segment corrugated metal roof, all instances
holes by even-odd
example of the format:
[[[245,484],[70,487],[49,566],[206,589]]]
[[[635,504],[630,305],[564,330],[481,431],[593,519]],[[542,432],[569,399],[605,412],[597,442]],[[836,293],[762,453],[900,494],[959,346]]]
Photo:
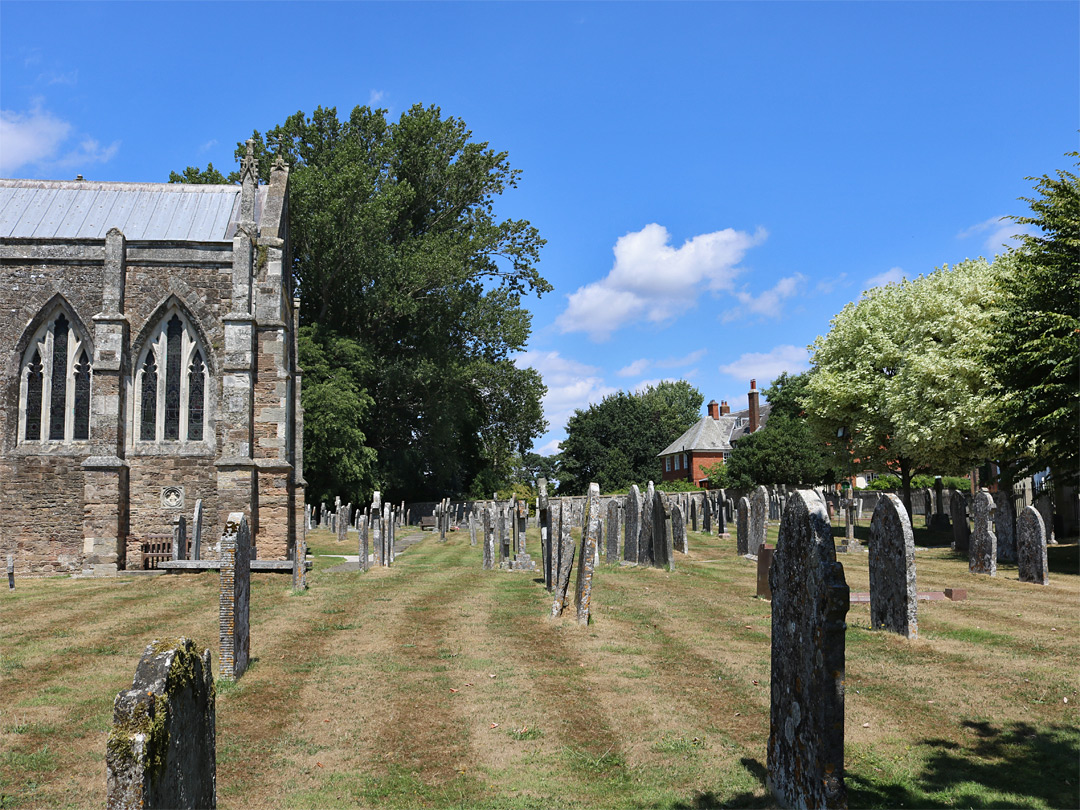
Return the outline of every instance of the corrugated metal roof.
[[[73,181],[0,180],[0,237],[50,239],[102,239],[111,228],[118,228],[129,241],[181,241],[212,242],[229,241],[235,233],[239,212],[241,188],[235,185],[202,185]],[[260,186],[256,195],[255,221],[259,219],[267,187]]]

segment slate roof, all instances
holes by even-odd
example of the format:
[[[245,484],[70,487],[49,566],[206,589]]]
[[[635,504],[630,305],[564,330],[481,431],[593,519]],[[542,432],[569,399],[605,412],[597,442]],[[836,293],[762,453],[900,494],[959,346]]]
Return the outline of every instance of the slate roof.
[[[0,238],[69,239],[103,239],[111,228],[118,228],[128,241],[172,241],[217,242],[232,241],[239,216],[241,189],[240,185],[208,185],[0,179]],[[257,188],[254,220],[259,221],[268,186]]]
[[[707,415],[701,418],[669,446],[659,453],[657,457],[692,451],[704,451],[715,452],[730,451],[734,442],[748,434],[749,426],[749,409],[721,416],[717,420]],[[759,429],[765,425],[772,406],[767,403],[759,407]],[[737,427],[741,419],[743,423]]]

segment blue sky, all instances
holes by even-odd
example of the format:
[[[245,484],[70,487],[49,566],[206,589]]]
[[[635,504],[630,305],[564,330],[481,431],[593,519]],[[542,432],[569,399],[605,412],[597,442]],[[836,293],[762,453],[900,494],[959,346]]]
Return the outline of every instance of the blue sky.
[[[743,406],[751,377],[763,387],[781,371],[807,368],[806,345],[828,330],[831,317],[869,286],[1000,250],[1016,228],[999,217],[1024,213],[1032,176],[1068,168],[1080,125],[1080,3],[828,3],[23,3],[6,0],[0,6],[0,177],[160,181],[189,164],[234,168],[232,149],[255,128],[263,132],[298,110],[372,103],[398,115],[414,103],[434,104],[467,122],[475,137],[507,152],[522,181],[498,203],[500,214],[530,220],[547,240],[539,267],[556,291],[527,303],[534,315],[532,340],[518,362],[539,369],[550,389],[544,406],[552,429],[535,443],[542,452],[553,452],[569,414],[606,394],[664,379],[686,378],[709,398]]]

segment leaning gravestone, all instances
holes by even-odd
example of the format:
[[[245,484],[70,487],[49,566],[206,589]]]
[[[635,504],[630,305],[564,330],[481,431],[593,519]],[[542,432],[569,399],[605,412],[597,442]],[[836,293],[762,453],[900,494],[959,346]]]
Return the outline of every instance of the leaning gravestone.
[[[746,497],[741,497],[738,503],[736,527],[737,554],[744,555],[748,554],[750,529],[749,528],[750,503]]]
[[[585,509],[575,595],[578,625],[588,625],[590,618],[592,588],[594,569],[594,561],[597,551],[601,521],[599,485],[590,482]]]
[[[671,538],[673,549],[683,554],[688,554],[688,542],[685,523],[684,522],[682,512],[678,505],[674,505],[671,511]]]
[[[1016,533],[1016,516],[1011,493],[1000,490],[993,495],[996,509],[995,514],[995,532],[997,539],[997,557],[999,562],[1015,562],[1017,558]]]
[[[642,509],[640,489],[636,485],[632,485],[626,499],[624,518],[625,522],[623,559],[628,562],[636,563],[638,558],[638,543],[640,535],[640,525]]]
[[[1017,548],[1019,581],[1048,585],[1048,569],[1046,531],[1041,514],[1032,506],[1027,506],[1021,513],[1017,522],[1018,543]]]
[[[617,499],[612,498],[607,505],[605,532],[606,545],[605,552],[605,564],[617,564],[619,560],[619,505]]]
[[[766,518],[768,506],[768,492],[764,486],[760,485],[752,491],[750,503],[750,521],[747,554],[756,556],[759,548],[765,542],[766,530]]]
[[[567,594],[575,553],[575,547],[571,532],[573,516],[572,506],[565,501],[561,504],[559,524],[559,549],[557,559],[558,565],[552,609],[552,616],[556,618],[561,615],[567,599]]]
[[[241,512],[234,512],[229,515],[220,543],[221,553],[219,614],[220,625],[219,640],[219,663],[220,677],[226,680],[234,681],[242,675],[248,665],[250,644],[249,628],[250,572],[250,532],[245,515]]]
[[[994,576],[996,572],[997,552],[996,548],[997,540],[992,528],[993,515],[995,508],[993,500],[988,492],[980,491],[974,497],[974,531],[970,545],[969,572]]]
[[[767,785],[783,808],[846,808],[848,802],[844,780],[844,717],[845,619],[850,597],[842,566],[837,561],[827,513],[823,503],[812,491],[802,490],[792,494],[781,521],[779,540],[769,573],[772,607],[770,730],[767,752]]]
[[[966,514],[966,504],[963,496],[958,490],[952,490],[950,498],[950,507],[953,535],[952,549],[958,552],[965,553],[969,552],[970,536],[970,530]]]
[[[119,693],[114,702],[113,725],[106,743],[107,809],[114,810],[169,808],[216,808],[216,743],[215,692],[209,649],[200,654],[192,639],[181,638],[170,642],[153,642],[147,646],[137,666],[131,689]]]
[[[869,574],[871,627],[890,631],[912,638],[917,637],[917,597],[914,540],[911,524],[902,502],[894,494],[886,494],[879,502],[871,518],[869,549]]]
[[[654,540],[656,513],[655,505],[657,496],[653,482],[649,481],[643,501],[642,507],[641,530],[637,547],[638,553],[637,562],[642,565],[652,565],[654,560]]]

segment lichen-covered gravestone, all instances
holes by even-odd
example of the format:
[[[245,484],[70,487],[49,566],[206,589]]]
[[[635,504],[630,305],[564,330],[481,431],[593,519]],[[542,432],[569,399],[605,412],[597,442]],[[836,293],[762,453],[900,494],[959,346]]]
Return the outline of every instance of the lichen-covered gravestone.
[[[631,485],[630,490],[626,498],[624,513],[624,544],[623,560],[636,564],[638,555],[638,543],[640,535],[641,507],[641,494],[637,485]]]
[[[952,549],[958,552],[968,552],[970,541],[970,530],[966,514],[966,504],[963,496],[959,491],[953,490],[950,496],[950,507],[953,535]]]
[[[195,504],[193,520],[192,539],[192,559],[197,560],[202,559],[201,554],[202,529],[203,519],[203,508],[202,499],[198,499]],[[305,507],[306,523],[306,528],[310,528],[310,513],[307,507]]]
[[[702,525],[703,533],[707,534],[711,534],[712,530],[712,523],[713,501],[710,493],[706,493],[703,502],[703,510]]]
[[[688,554],[688,542],[686,528],[682,512],[678,505],[672,506],[671,517],[671,531],[672,545],[675,550],[683,554]]]
[[[792,808],[847,808],[847,796],[844,781],[844,714],[845,622],[850,596],[842,565],[838,564],[824,503],[811,491],[801,490],[792,495],[781,520],[779,540],[769,574],[772,608],[770,730],[767,753],[767,784],[782,806]]]
[[[219,615],[220,624],[219,639],[219,664],[220,676],[227,680],[235,680],[241,676],[248,665],[250,645],[249,628],[250,574],[250,531],[245,515],[240,512],[234,512],[229,515],[220,543],[221,553]]]
[[[1019,581],[1048,585],[1047,535],[1041,514],[1032,506],[1027,506],[1021,513],[1017,522],[1017,533],[1018,539],[1017,548]]]
[[[638,553],[637,562],[642,565],[652,565],[654,560],[654,538],[656,514],[656,493],[653,481],[649,481],[644,497],[642,508],[641,529],[637,549]]]
[[[153,641],[145,650],[137,666],[131,689],[119,693],[115,699],[113,725],[106,743],[107,805],[108,810],[151,810],[155,808],[216,808],[215,691],[209,650],[199,651],[191,639],[181,638],[165,642]]]
[[[987,574],[993,577],[996,573],[997,549],[997,540],[991,525],[995,508],[994,501],[988,492],[980,491],[974,497],[974,532],[970,543],[969,572],[974,573]]]
[[[1054,528],[1054,514],[1053,503],[1049,492],[1045,491],[1035,499],[1034,507],[1040,512],[1042,517],[1048,544],[1057,544]]]
[[[995,534],[997,538],[997,558],[999,562],[1015,562],[1017,558],[1016,535],[1016,516],[1011,493],[1000,490],[993,495],[995,506]]]
[[[740,556],[748,554],[750,529],[749,527],[750,519],[750,503],[746,497],[741,497],[738,502],[736,526],[736,532],[737,552]]]
[[[617,564],[619,560],[619,525],[620,521],[618,500],[612,498],[607,505],[605,528],[606,547],[605,552],[605,563],[610,564]]]
[[[578,625],[588,625],[590,618],[592,589],[594,569],[594,564],[601,524],[599,485],[590,482],[585,510],[575,594]]]
[[[655,492],[654,499],[653,522],[653,566],[674,571],[674,551],[672,537],[669,524],[670,515],[673,504],[659,492]]]
[[[747,553],[755,557],[761,545],[765,542],[768,504],[768,492],[764,486],[760,485],[751,492],[750,509],[750,521]]]
[[[492,570],[494,567],[495,543],[495,530],[493,524],[492,508],[489,507],[483,510],[483,570]]]
[[[175,517],[173,523],[172,546],[172,559],[177,560],[187,560],[187,547],[186,520],[183,514]]]
[[[869,574],[871,627],[890,631],[912,638],[917,637],[917,599],[915,557],[913,531],[905,508],[897,496],[887,493],[878,503],[871,520],[869,548]]]
[[[556,618],[560,616],[566,603],[568,587],[575,554],[575,548],[571,532],[573,512],[570,504],[563,502],[561,506],[558,533],[559,548],[557,558],[557,570],[552,609],[552,616]]]

